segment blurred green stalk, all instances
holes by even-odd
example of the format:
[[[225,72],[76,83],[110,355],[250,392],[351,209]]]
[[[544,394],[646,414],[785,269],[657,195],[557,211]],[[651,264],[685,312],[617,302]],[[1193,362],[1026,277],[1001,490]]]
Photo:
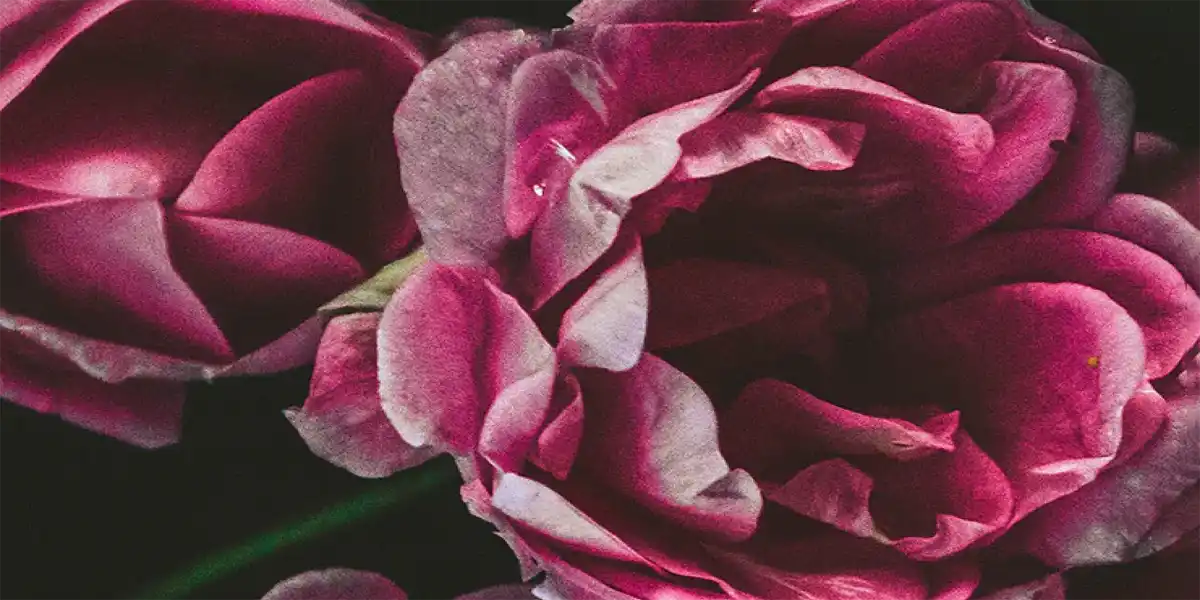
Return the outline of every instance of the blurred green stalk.
[[[319,537],[354,522],[373,517],[385,510],[407,502],[424,493],[457,480],[457,470],[441,461],[432,461],[395,477],[379,488],[339,503],[291,524],[265,533],[237,546],[210,555],[136,592],[133,597],[144,600],[182,599],[203,586],[237,571],[284,548]]]

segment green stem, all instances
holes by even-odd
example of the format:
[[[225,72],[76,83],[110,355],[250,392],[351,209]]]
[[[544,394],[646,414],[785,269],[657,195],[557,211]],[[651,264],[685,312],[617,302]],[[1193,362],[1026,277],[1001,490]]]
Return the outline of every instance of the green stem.
[[[455,480],[455,470],[444,466],[443,461],[435,461],[407,472],[384,486],[336,504],[288,525],[262,534],[240,545],[214,553],[138,591],[134,596],[139,599],[156,600],[185,598],[191,593],[207,584],[233,573],[284,548],[324,535],[350,523],[375,516],[384,510],[406,502],[417,496]]]

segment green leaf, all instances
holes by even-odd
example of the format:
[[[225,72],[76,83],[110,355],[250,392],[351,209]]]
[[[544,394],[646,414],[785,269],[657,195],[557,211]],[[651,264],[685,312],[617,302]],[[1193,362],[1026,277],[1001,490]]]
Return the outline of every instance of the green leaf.
[[[394,292],[416,269],[427,261],[427,255],[422,247],[405,257],[387,265],[365,282],[342,294],[319,309],[318,313],[326,318],[340,315],[359,312],[375,312],[382,311]]]

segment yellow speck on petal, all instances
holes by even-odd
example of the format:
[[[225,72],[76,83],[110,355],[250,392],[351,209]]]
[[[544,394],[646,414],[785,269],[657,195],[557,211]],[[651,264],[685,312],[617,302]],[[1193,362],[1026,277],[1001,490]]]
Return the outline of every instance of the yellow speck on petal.
[[[1099,356],[1092,356],[1087,359],[1087,365],[1092,368],[1096,368],[1099,364]]]

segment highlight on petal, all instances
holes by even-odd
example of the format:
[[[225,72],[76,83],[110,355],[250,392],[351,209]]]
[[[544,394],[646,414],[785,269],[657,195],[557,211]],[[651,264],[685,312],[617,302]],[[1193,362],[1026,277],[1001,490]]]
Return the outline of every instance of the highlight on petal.
[[[554,351],[516,300],[500,291],[482,271],[451,267],[429,262],[417,269],[384,310],[379,332],[379,378],[384,410],[405,441],[414,446],[430,445],[464,454],[473,450],[478,442],[485,415],[505,389],[536,374],[554,368]]]
[[[566,313],[563,318],[558,351],[560,357],[572,365],[606,369],[612,371],[623,371],[633,368],[641,358],[646,335],[648,312],[647,278],[642,258],[641,244],[637,237],[633,237],[617,263],[600,275],[598,279]]]
[[[746,15],[747,9],[744,2],[724,0],[584,0],[568,11],[568,15],[577,25],[595,25],[625,23],[646,23],[680,21],[713,21],[732,20]]]
[[[275,585],[264,595],[262,600],[407,600],[408,596],[398,587],[384,576],[366,571],[344,568],[331,568],[310,571],[291,577]]]
[[[579,459],[595,477],[666,518],[703,534],[725,540],[743,540],[754,532],[762,505],[762,494],[748,472],[729,468],[718,447],[716,414],[710,401],[698,385],[664,361],[646,353],[634,369],[621,373],[587,373],[583,380],[585,397],[598,399],[589,403],[584,438]]]
[[[963,426],[1012,481],[1016,502],[1013,521],[1088,484],[1116,457],[1122,438],[1122,411],[1142,382],[1145,371],[1145,347],[1140,328],[1124,309],[1102,292],[1073,283],[1028,283],[997,287],[908,314],[881,326],[871,341],[870,359],[880,367],[879,389],[903,390],[917,398],[961,410]],[[1094,366],[1088,361],[1098,356]]]
[[[503,142],[511,78],[522,62],[542,50],[541,37],[518,30],[480,34],[466,39],[427,65],[414,79],[408,93],[396,113],[395,134],[400,156],[404,189],[431,258],[441,263],[482,266],[496,257],[508,238],[502,204],[506,154]]]
[[[979,598],[979,600],[1066,600],[1066,586],[1060,574],[1055,573],[1045,577],[1023,584],[995,591]]]
[[[1152,198],[1134,194],[1118,194],[1094,215],[1088,224],[1088,228],[1133,242],[1157,254],[1173,264],[1184,277],[1193,290],[1200,294],[1200,229],[1200,220],[1191,224],[1183,215],[1166,204]]]
[[[711,177],[766,158],[775,158],[812,170],[843,170],[851,167],[861,145],[865,129],[861,124],[832,121],[810,117],[743,111],[733,111],[720,116],[683,137],[681,141],[684,151],[681,163],[683,175],[690,178]]]
[[[1200,527],[1200,493],[1200,395],[1171,402],[1166,424],[1144,448],[1125,462],[1101,473],[1094,482],[1032,514],[1017,535],[1025,548],[1050,565],[1061,567],[1127,562],[1147,556],[1172,544],[1185,534]]]
[[[413,448],[403,441],[383,412],[379,391],[376,352],[376,332],[380,319],[379,313],[361,313],[334,317],[327,326],[316,357],[309,395],[302,407],[285,409],[284,414],[314,454],[361,477],[380,478],[419,464],[435,455],[430,448]]]
[[[597,260],[614,242],[622,220],[629,210],[632,199],[662,183],[674,169],[682,153],[679,143],[680,137],[720,114],[748,89],[758,75],[757,70],[748,74],[732,88],[679,105],[635,122],[585,160],[573,176],[565,199],[549,207],[533,228],[532,251],[534,286],[534,306],[539,307]]]

